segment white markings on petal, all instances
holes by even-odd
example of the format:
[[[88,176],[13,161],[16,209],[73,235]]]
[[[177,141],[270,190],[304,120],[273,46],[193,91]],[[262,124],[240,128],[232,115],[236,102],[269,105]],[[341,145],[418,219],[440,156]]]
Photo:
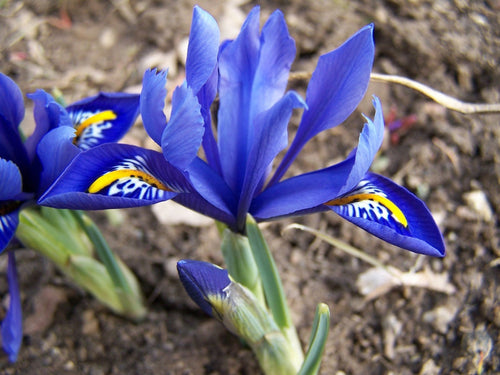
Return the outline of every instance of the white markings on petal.
[[[103,111],[78,111],[70,113],[70,115],[76,130],[76,134],[74,142],[79,148],[86,150],[104,142],[102,141],[106,139],[106,131],[113,127],[113,122],[117,117],[113,111],[109,110]]]
[[[403,212],[388,196],[385,192],[367,180],[363,180],[358,185],[356,189],[341,197],[332,200],[325,203],[325,205],[334,206],[336,211],[341,215],[360,218],[376,222],[392,228],[398,232],[408,234],[409,230],[408,226],[408,222]]]
[[[125,159],[115,166],[109,171],[98,178],[92,183],[88,189],[89,193],[97,193],[112,196],[116,196],[146,200],[153,200],[165,198],[167,194],[175,190],[171,186],[167,186],[156,178],[153,174],[147,167],[146,160],[141,156],[136,156],[132,158]]]

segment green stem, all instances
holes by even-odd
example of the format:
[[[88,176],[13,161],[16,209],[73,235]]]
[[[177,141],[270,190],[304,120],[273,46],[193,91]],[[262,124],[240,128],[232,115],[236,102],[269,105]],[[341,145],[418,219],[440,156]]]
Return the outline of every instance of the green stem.
[[[225,289],[228,299],[212,299],[211,302],[225,327],[242,339],[254,352],[264,373],[268,375],[296,375],[302,365],[294,360],[294,350],[291,346],[289,341],[277,325],[267,307],[262,305],[251,291],[239,283],[232,281]]]
[[[243,285],[251,291],[264,307],[266,306],[259,270],[253,256],[247,237],[233,232],[226,228],[223,232],[221,248],[222,252],[229,274],[234,280]]]
[[[247,234],[260,275],[266,298],[268,304],[275,321],[289,342],[293,351],[288,357],[300,365],[303,360],[303,353],[297,333],[292,321],[285,295],[284,290],[278,270],[268,246],[255,220],[250,216],[248,216],[246,226]]]

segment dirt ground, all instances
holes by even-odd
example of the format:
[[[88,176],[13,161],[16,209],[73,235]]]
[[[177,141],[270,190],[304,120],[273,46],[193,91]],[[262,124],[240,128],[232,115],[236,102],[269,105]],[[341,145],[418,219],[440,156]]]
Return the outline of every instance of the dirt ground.
[[[331,330],[320,374],[468,374],[500,372],[500,234],[497,217],[500,212],[500,115],[464,115],[448,111],[407,88],[373,83],[368,93],[380,96],[387,114],[393,107],[399,118],[416,115],[416,122],[383,148],[372,168],[402,184],[424,198],[444,233],[448,252],[444,259],[422,258],[378,240],[330,213],[299,218],[295,221],[322,230],[357,247],[381,261],[400,270],[427,275],[427,285],[378,290],[369,298],[360,293],[360,276],[372,266],[299,231],[281,232],[292,220],[270,223],[263,230],[276,256],[302,343],[307,344],[316,304],[325,301],[332,310]],[[17,251],[23,306],[25,334],[18,362],[10,365],[5,356],[0,356],[0,374],[146,374],[259,374],[254,355],[218,323],[208,318],[189,300],[176,276],[175,266],[177,259],[189,258],[222,263],[215,226],[164,225],[147,207],[118,211],[124,224],[114,227],[103,212],[92,213],[112,247],[138,276],[150,311],[139,325],[114,315],[66,279],[45,259],[28,249]],[[25,93],[40,89],[60,88],[69,103],[99,91],[138,90],[145,69],[152,66],[170,67],[170,88],[183,81],[182,59],[194,1],[152,0],[128,1],[38,0],[24,1],[0,0],[0,70],[14,79]],[[318,56],[334,48],[363,25],[374,21],[376,46],[375,72],[405,75],[467,102],[500,102],[500,1],[344,0],[294,1],[260,1],[263,19],[278,7],[283,10],[299,51],[293,70],[313,70]],[[358,111],[344,125],[315,138],[295,165],[294,172],[309,171],[341,159],[354,147],[363,121]],[[198,3],[216,17],[226,37],[234,37],[243,18],[254,2],[205,0]],[[5,257],[0,257],[0,318],[6,305]],[[148,145],[139,122],[125,141]],[[433,290],[438,279],[448,287],[442,291]],[[26,123],[32,122],[31,107],[27,108]],[[363,103],[360,110],[371,115],[370,107]],[[300,82],[294,88],[305,90]]]

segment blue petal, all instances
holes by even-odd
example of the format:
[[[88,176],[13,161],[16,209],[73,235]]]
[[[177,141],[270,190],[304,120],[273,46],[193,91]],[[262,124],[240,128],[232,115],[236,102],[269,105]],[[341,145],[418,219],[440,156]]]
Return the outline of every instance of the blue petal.
[[[114,142],[118,142],[134,123],[139,113],[139,100],[140,96],[136,94],[120,93],[99,93],[98,95],[84,99],[67,107],[67,110],[71,118],[76,131],[75,143],[80,149],[85,150],[105,143]]]
[[[201,145],[204,129],[204,121],[200,111],[200,105],[196,96],[194,96],[193,91],[188,87],[186,81],[184,84],[176,88],[173,94],[172,103],[172,115],[163,133],[161,141],[161,146],[166,160],[173,165],[181,170],[185,170],[195,157]]]
[[[0,173],[1,177],[0,182],[0,202],[9,200],[14,199],[21,193],[22,189],[22,177],[20,172],[17,166],[13,162],[5,160],[0,158]]]
[[[218,139],[221,162],[224,178],[233,191],[239,191],[244,177],[244,166],[246,162],[248,150],[249,135],[253,122],[251,116],[252,101],[256,98],[251,98],[254,74],[257,68],[260,43],[259,36],[259,7],[254,7],[248,16],[236,40],[226,43],[220,54],[219,61],[219,93],[220,103],[218,115]]]
[[[246,173],[240,197],[238,212],[238,225],[244,228],[245,223],[248,210],[252,200],[261,181],[265,179],[268,168],[278,153],[286,147],[288,139],[287,134],[287,126],[294,108],[303,108],[307,105],[297,93],[290,91],[278,102],[268,110],[256,116],[255,123],[256,132],[254,142],[250,151],[246,169]]]
[[[237,202],[235,195],[220,175],[219,175],[202,160],[196,157],[188,169],[189,178],[195,190],[199,194],[210,204],[218,209],[235,218]],[[212,216],[206,212],[201,212],[207,215]],[[224,221],[226,224],[230,224],[228,222]]]
[[[189,192],[191,186],[184,174],[166,162],[162,154],[155,151],[144,149],[134,146],[109,143],[83,152],[76,156],[66,170],[39,200],[38,204],[59,208],[82,209],[102,209],[139,206],[148,205],[169,199],[181,192]]]
[[[218,67],[217,64],[208,80],[203,86],[197,95],[201,107],[201,111],[204,121],[204,130],[202,142],[203,150],[205,154],[207,161],[211,167],[215,169],[218,173],[222,175],[222,170],[217,142],[215,138],[212,126],[211,106],[217,94],[218,80],[219,76]]]
[[[324,169],[304,174],[287,179],[275,185],[269,187],[253,199],[249,212],[258,221],[269,220],[281,217],[290,216],[294,216],[300,214],[305,210],[314,209],[310,212],[318,211],[317,207],[329,200],[332,196],[336,196],[341,189],[354,163],[354,158],[351,157],[342,162]]]
[[[233,215],[213,205],[196,192],[190,192],[188,193],[181,193],[175,196],[172,200],[181,205],[206,216],[223,223],[232,228],[235,227],[235,219]]]
[[[213,316],[212,306],[208,301],[209,296],[225,296],[225,288],[232,282],[229,278],[227,270],[221,268],[215,265],[206,262],[191,260],[182,260],[177,263],[177,267],[180,279],[189,296],[197,303],[199,307],[209,315]]]
[[[65,108],[56,102],[54,98],[43,90],[39,89],[34,93],[26,95],[34,102],[34,115],[36,126],[35,130],[31,136],[26,140],[25,145],[26,148],[31,160],[33,160],[39,141],[51,130],[61,126],[73,126],[71,119]]]
[[[19,223],[19,215],[20,203],[15,201],[8,201],[0,203],[0,208],[2,212],[0,219],[0,253],[5,249],[14,235]]]
[[[21,91],[15,82],[7,76],[1,73],[0,74],[0,120],[3,119],[11,129],[17,131],[17,129],[24,117],[24,109],[23,96]]]
[[[204,129],[202,143],[203,151],[205,154],[208,164],[222,176],[222,170],[217,142],[214,135],[212,128],[212,117],[210,111],[210,106],[206,107],[202,107],[200,111],[204,121]],[[197,97],[200,98],[200,96]]]
[[[302,148],[311,138],[322,131],[336,126],[343,122],[354,110],[358,105],[365,93],[368,85],[374,57],[373,25],[368,25],[359,31],[343,44],[333,51],[320,57],[307,89],[306,102],[309,108],[304,113],[296,135],[291,146],[278,169],[272,183],[279,181]]]
[[[149,136],[159,145],[161,144],[161,138],[167,123],[165,115],[163,111],[167,93],[166,87],[167,75],[167,71],[158,71],[155,69],[148,70],[144,73],[142,90],[140,96],[140,112],[144,126]]]
[[[212,74],[216,65],[219,45],[219,30],[216,22],[211,15],[197,6],[194,6],[193,15],[188,47],[186,66],[186,79],[190,87],[196,95]]]
[[[198,100],[203,109],[210,111],[210,108],[217,94],[218,84],[219,79],[218,64],[216,64],[211,74],[208,79],[197,93]]]
[[[374,97],[373,102],[376,111],[374,117],[373,121],[365,116],[367,122],[364,126],[361,134],[359,138],[358,146],[354,152],[354,163],[342,189],[338,193],[342,194],[354,188],[368,171],[382,143],[384,135],[384,120],[382,108],[380,101],[377,97]]]
[[[14,253],[10,252],[8,254],[8,263],[7,276],[9,284],[9,289],[10,301],[9,308],[4,319],[1,324],[1,332],[3,349],[9,358],[10,362],[15,362],[22,342],[22,313],[18,280],[15,258]]]
[[[23,143],[20,135],[18,129],[12,127],[0,116],[0,158],[14,162],[17,166],[22,174],[28,180],[23,181],[26,189],[35,187],[36,183],[32,184],[29,179],[32,173],[30,160]]]
[[[340,197],[324,203],[339,215],[378,237],[392,244],[417,253],[441,257],[445,255],[445,247],[441,233],[425,204],[409,191],[386,178],[369,172],[355,189]]]
[[[81,151],[73,142],[75,134],[75,129],[67,126],[63,126],[52,130],[38,143],[37,153],[42,165],[41,180],[39,190],[39,196],[54,182],[70,163]]]
[[[219,74],[218,67],[218,54],[216,54],[212,72],[203,84],[203,85],[197,92],[198,101],[201,107],[200,111],[204,121],[204,130],[202,142],[205,155],[209,164],[220,173],[222,173],[217,143],[213,132],[212,125],[211,106],[217,94]],[[189,86],[191,86],[191,77],[186,77]],[[190,58],[189,53],[188,55],[188,61]]]
[[[288,83],[288,77],[290,69],[296,54],[295,43],[289,34],[284,17],[281,11],[277,10],[271,14],[271,15],[263,27],[260,39],[261,43],[258,60],[258,65],[256,70],[253,85],[252,102],[252,116],[268,109],[281,99],[284,93]]]
[[[290,178],[282,182],[268,187],[259,195],[255,198],[250,211],[257,220],[267,220],[279,217],[302,214],[304,210],[320,211],[323,203],[354,188],[364,176],[368,170],[382,142],[384,129],[382,109],[378,98],[373,98],[376,111],[373,122],[368,118],[360,136],[358,146],[343,162],[324,169]]]

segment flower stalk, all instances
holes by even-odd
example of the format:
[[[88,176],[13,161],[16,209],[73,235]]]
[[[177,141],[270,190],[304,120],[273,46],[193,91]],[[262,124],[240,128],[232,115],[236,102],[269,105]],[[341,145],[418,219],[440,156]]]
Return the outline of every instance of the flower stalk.
[[[228,265],[227,270],[203,261],[183,260],[178,263],[178,269],[181,281],[191,298],[208,314],[220,321],[228,330],[236,335],[253,350],[264,373],[270,375],[316,374],[320,368],[321,359],[329,329],[329,308],[323,304],[318,305],[307,354],[305,358],[297,332],[293,323],[278,270],[269,248],[255,220],[249,215],[246,221],[246,235],[234,233],[227,228],[223,230],[222,250]],[[247,282],[252,289],[242,283]]]
[[[255,220],[248,214],[246,227],[250,245],[261,277],[266,298],[267,303],[277,324],[289,343],[292,349],[291,357],[300,363],[303,361],[303,353],[297,333],[292,321],[283,287],[276,264],[273,258],[270,250]]]
[[[222,237],[221,250],[229,273],[234,280],[249,289],[259,302],[265,306],[265,301],[262,281],[258,265],[256,263],[251,246],[247,237],[233,232],[226,228],[222,233]]]

